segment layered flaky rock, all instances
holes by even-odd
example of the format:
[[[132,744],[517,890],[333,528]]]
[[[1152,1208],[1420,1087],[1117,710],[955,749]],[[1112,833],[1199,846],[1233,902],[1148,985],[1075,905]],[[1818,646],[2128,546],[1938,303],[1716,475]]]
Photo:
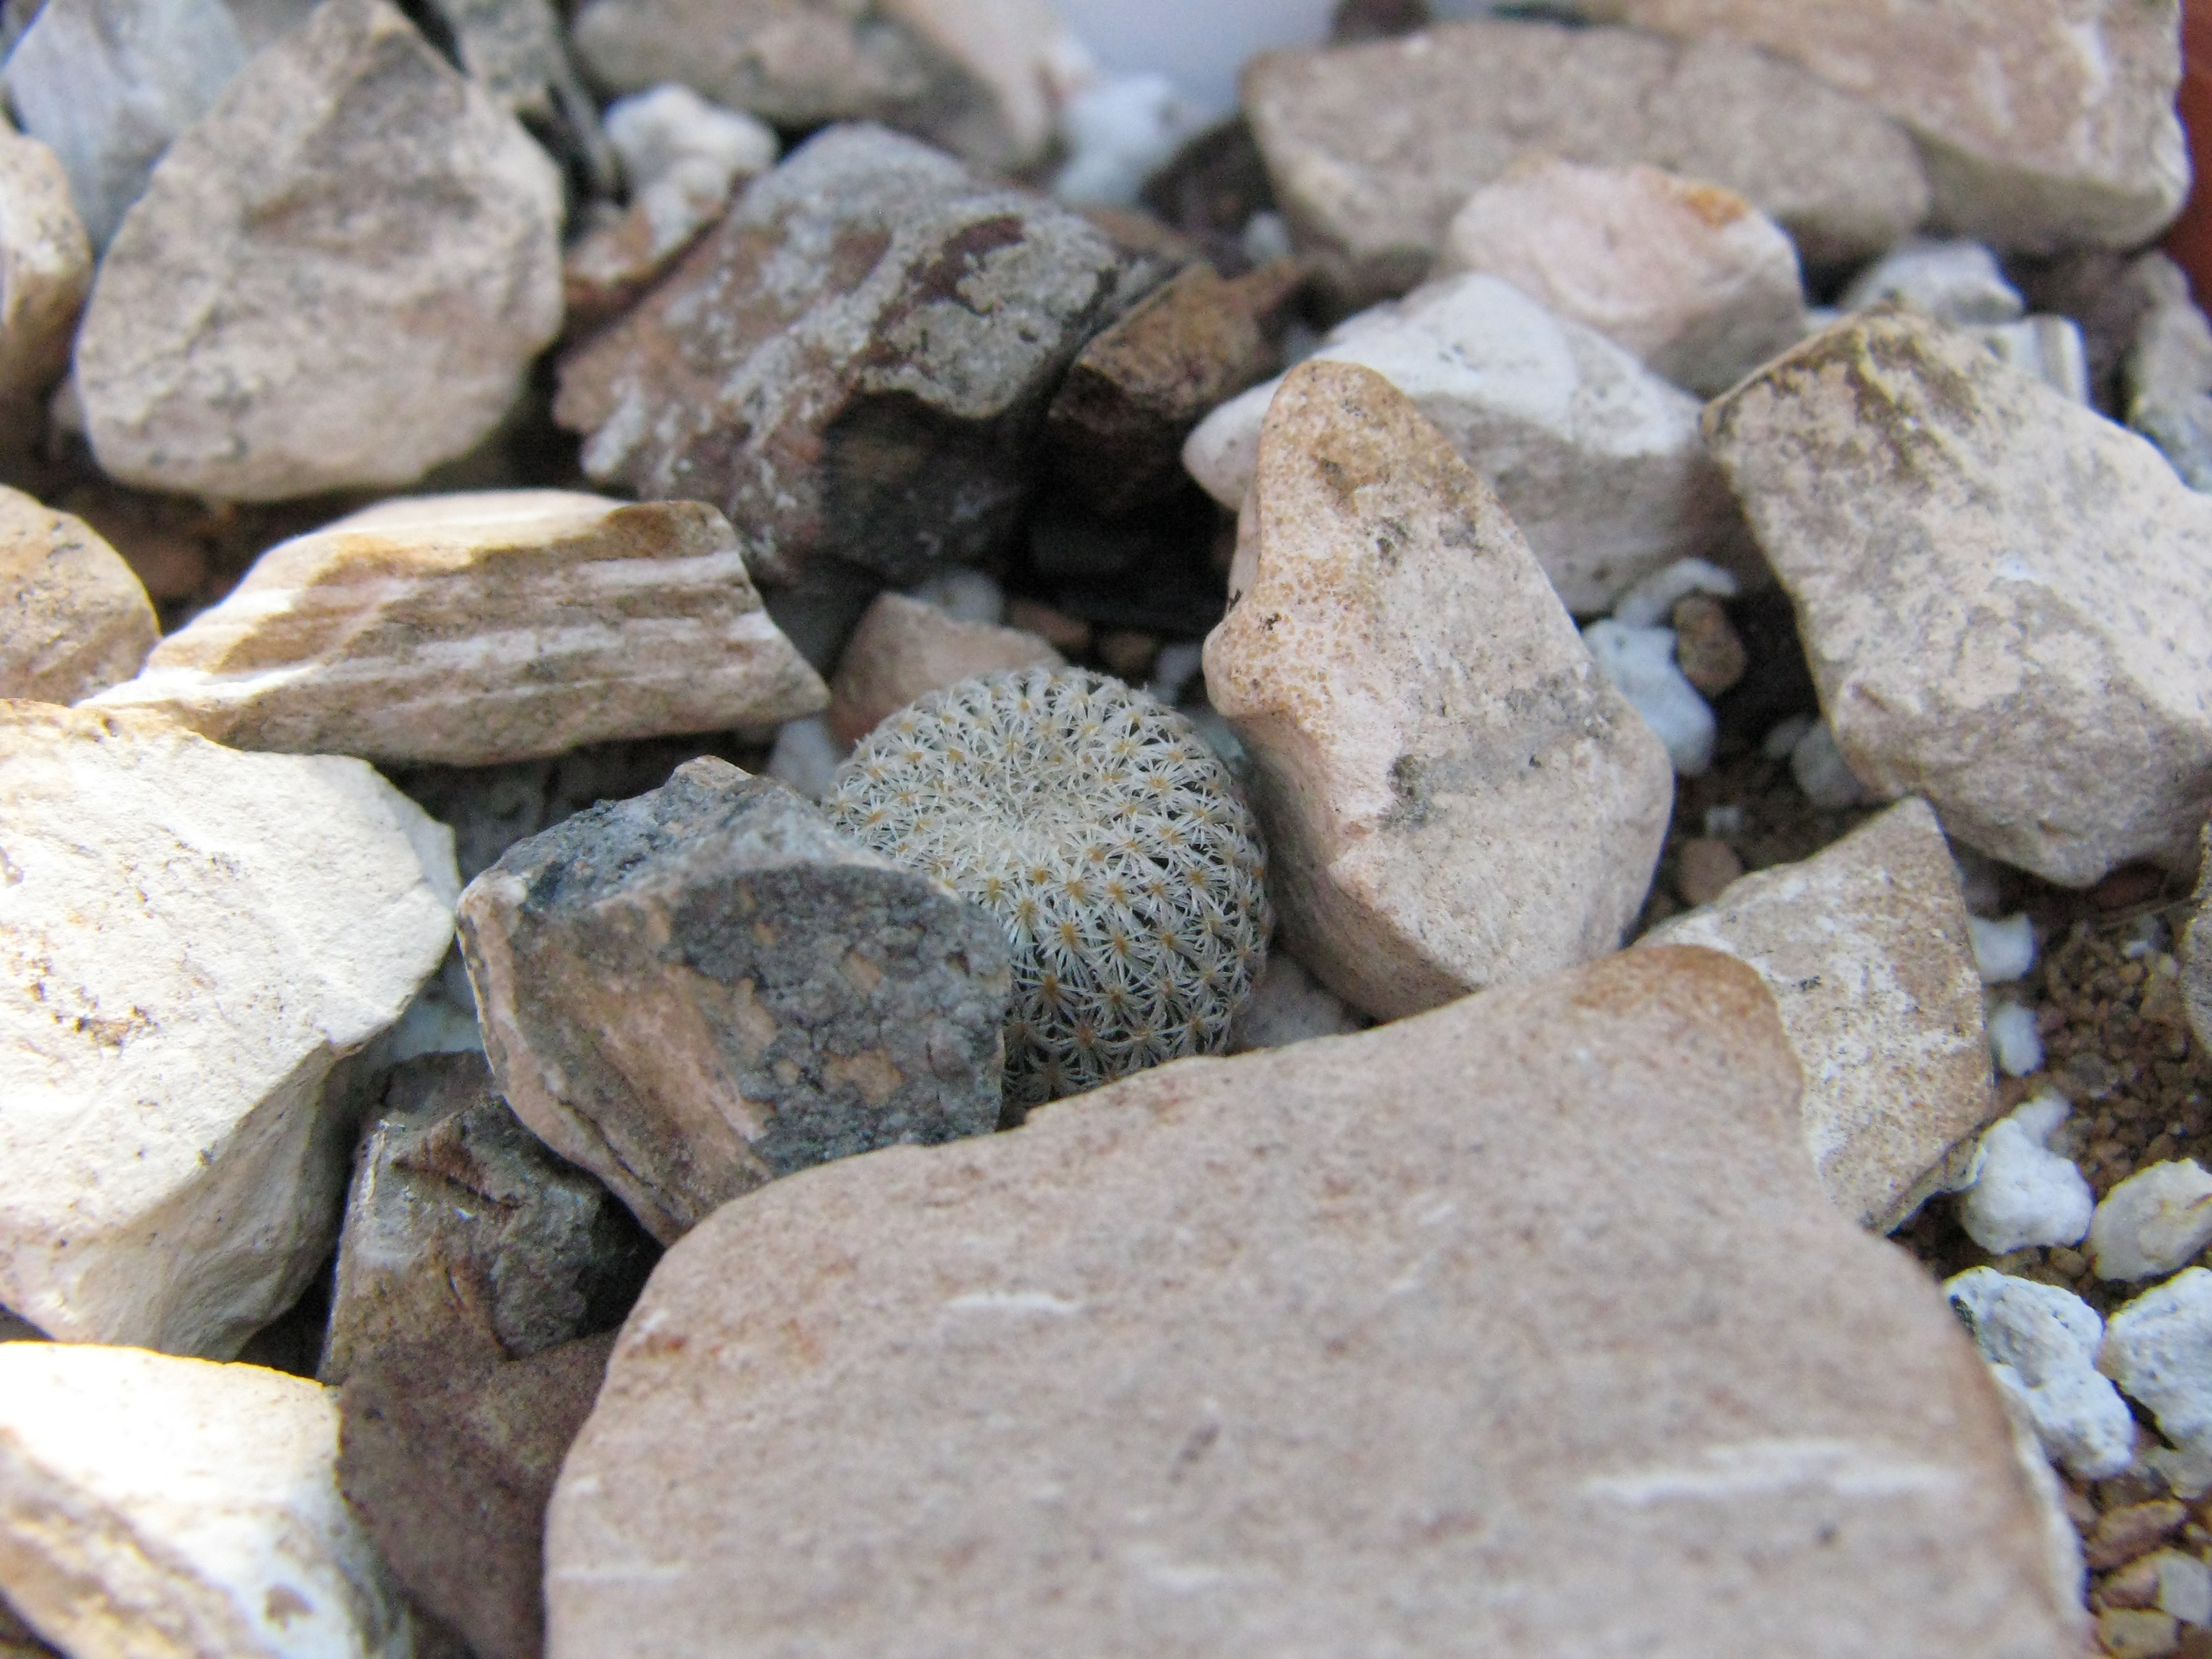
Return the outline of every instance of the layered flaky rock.
[[[1645,936],[1647,942],[1708,946],[1748,962],[1772,993],[1804,1076],[1803,1139],[1832,1203],[1862,1224],[1884,1232],[1904,1218],[1923,1176],[1996,1113],[1982,982],[1971,947],[1960,881],[1939,824],[1924,802],[1905,801],[1810,859],[1738,879],[1712,904]]]
[[[43,428],[46,397],[67,368],[78,316],[93,278],[93,256],[86,232],[71,203],[68,179],[52,150],[33,140],[0,131],[0,453],[28,445]]]
[[[1597,331],[1674,383],[1710,397],[1807,332],[1797,253],[1785,233],[1733,191],[1650,167],[1589,167],[1545,156],[1522,161],[1472,196],[1449,222],[1438,272],[1480,271],[1504,279],[1558,315]]]
[[[332,1069],[395,1021],[447,951],[456,886],[451,836],[360,762],[335,757],[243,756],[149,716],[0,702],[0,933],[13,967],[0,996],[0,1042],[11,1055],[0,1127],[0,1301],[57,1337],[225,1356],[292,1302],[335,1242],[350,1125]]]
[[[828,716],[830,730],[841,744],[851,744],[872,730],[880,720],[931,690],[944,689],[975,675],[1033,665],[1065,666],[1065,659],[1042,638],[1025,630],[957,619],[933,605],[889,592],[878,597],[862,617],[833,677]]]
[[[2084,1622],[1988,1372],[1926,1275],[1824,1206],[1797,1143],[1796,1066],[1770,1000],[1747,968],[1702,951],[1641,951],[1370,1032],[1225,1061],[1185,1060],[1038,1113],[1022,1130],[948,1148],[898,1150],[812,1171],[722,1209],[669,1255],[623,1333],[597,1408],[566,1462],[549,1517],[547,1578],[551,1659],[792,1650],[818,1656],[1407,1652],[1538,1659],[1599,1654],[2071,1659]]]
[[[587,474],[650,496],[705,499],[720,505],[747,540],[756,574],[785,581],[845,559],[900,583],[992,548],[1012,530],[1026,489],[1028,453],[1052,392],[1076,351],[1149,281],[1085,221],[1039,198],[982,182],[946,155],[879,128],[857,125],[822,133],[749,188],[738,205],[636,309],[563,360],[556,416],[587,438],[582,459]]]
[[[1349,319],[1328,336],[1316,357],[1373,368],[1407,396],[1494,490],[1565,605],[1577,614],[1603,612],[1635,581],[1683,557],[1739,557],[1742,525],[1698,431],[1699,404],[1590,329],[1554,316],[1509,283],[1479,273],[1445,279]],[[1217,408],[1192,434],[1182,452],[1187,468],[1223,506],[1237,510],[1254,481],[1263,421],[1282,380],[1264,382]]]
[[[19,491],[0,487],[0,696],[70,704],[135,675],[159,637],[158,622],[143,585],[118,554],[79,519],[49,508]]]
[[[111,476],[143,487],[246,500],[278,499],[336,489],[403,484],[473,447],[494,428],[520,392],[532,357],[559,331],[561,183],[554,166],[510,114],[451,68],[387,0],[333,0],[252,61],[215,106],[171,147],[101,263],[76,351],[76,381],[94,454]]]
[[[1490,986],[1518,983],[1612,950],[1644,901],[1672,805],[1672,769],[1663,747],[1592,662],[1569,617],[1497,499],[1406,397],[1370,369],[1315,362],[1291,371],[1267,415],[1253,494],[1231,580],[1231,609],[1205,647],[1207,694],[1254,757],[1252,797],[1267,833],[1285,946],[1335,993],[1380,1018],[1404,1015]]]
[[[404,1599],[338,1490],[337,1396],[312,1382],[254,1366],[213,1364],[128,1349],[15,1342],[0,1346],[0,1592],[42,1636],[71,1655],[223,1655],[228,1659],[288,1659],[310,1654],[341,1659],[409,1659],[416,1633]]]
[[[1646,162],[1729,188],[1788,229],[1810,262],[1839,262],[1881,252],[1925,216],[1929,188],[1911,140],[1880,112],[1777,58],[1722,39],[1679,44],[1637,31],[1493,20],[1445,24],[1395,41],[1264,54],[1245,70],[1243,103],[1284,210],[1308,239],[1340,256],[1339,282],[1364,295],[1401,290],[1423,276],[1443,243],[1447,223],[1469,196],[1531,149],[1596,166]]]
[[[763,609],[732,528],[713,507],[694,501],[631,504],[576,492],[502,491],[387,501],[269,550],[227,599],[161,642],[138,678],[103,696],[100,707],[155,709],[234,747],[476,766],[556,754],[591,742],[772,724],[823,708],[828,690]]]
[[[2185,867],[2212,803],[2212,623],[2202,599],[2212,582],[2212,502],[2185,488],[2152,446],[1993,356],[1972,338],[1904,311],[1878,310],[1843,319],[1708,408],[1705,429],[1770,561],[1790,593],[1829,726],[1856,775],[1882,796],[1924,795],[1954,837],[2057,883],[2085,886],[2129,860],[2151,856]]]
[[[461,902],[462,937],[495,1079],[518,1116],[559,1153],[597,1174],[663,1243],[678,1237],[720,1203],[798,1168],[892,1143],[934,1141],[991,1129],[1000,1114],[1003,1019],[1011,984],[1004,937],[989,915],[838,835],[817,811],[781,785],[703,758],[684,765],[664,787],[627,802],[605,803],[520,844],[471,884]]]
[[[2152,238],[2179,210],[2190,183],[2189,164],[2174,104],[2180,73],[2178,0],[2020,0],[1997,8],[1971,0],[1883,0],[1844,5],[1807,5],[1800,0],[1597,0],[1587,11],[1687,37],[1724,34],[1769,49],[1890,114],[1921,139],[1939,220],[1956,230],[2014,247],[2043,250],[2087,244],[2130,249]]]

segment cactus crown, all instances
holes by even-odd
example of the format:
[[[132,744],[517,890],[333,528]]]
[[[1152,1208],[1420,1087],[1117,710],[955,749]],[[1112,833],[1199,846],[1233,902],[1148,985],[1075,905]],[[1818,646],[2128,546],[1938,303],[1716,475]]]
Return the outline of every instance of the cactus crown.
[[[877,851],[932,874],[1000,917],[1011,942],[1015,988],[1006,1032],[1006,1103],[1016,1121],[1030,1107],[1182,1055],[1220,1052],[1263,963],[1270,924],[1260,831],[1228,773],[1187,719],[1118,681],[1091,672],[1032,668],[979,677],[929,695],[878,725],[841,769],[823,807],[841,827]]]

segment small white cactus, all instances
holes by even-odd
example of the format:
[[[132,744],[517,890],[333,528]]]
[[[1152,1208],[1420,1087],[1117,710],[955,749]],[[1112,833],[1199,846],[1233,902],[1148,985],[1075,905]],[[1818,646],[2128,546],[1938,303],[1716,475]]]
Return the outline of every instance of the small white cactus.
[[[838,825],[878,851],[931,874],[1000,917],[1011,942],[1015,988],[1006,1032],[1006,1097],[1011,1121],[1033,1106],[1182,1055],[1221,1052],[1263,965],[1270,925],[1261,835],[1231,777],[1185,718],[1121,682],[1091,672],[1030,668],[977,678],[926,696],[879,724],[844,764],[823,805]]]

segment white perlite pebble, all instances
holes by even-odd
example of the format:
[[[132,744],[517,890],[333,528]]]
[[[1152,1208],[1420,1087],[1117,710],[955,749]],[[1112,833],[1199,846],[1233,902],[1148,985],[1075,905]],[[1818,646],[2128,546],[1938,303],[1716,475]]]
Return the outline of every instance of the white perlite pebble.
[[[940,572],[907,590],[908,596],[933,606],[959,622],[997,625],[1003,622],[1007,602],[1001,585],[987,573],[967,567],[954,567]]]
[[[1696,776],[1710,769],[1717,737],[1717,724],[1713,712],[1675,664],[1675,631],[1665,627],[1632,627],[1613,619],[1601,619],[1583,629],[1583,638],[1598,667],[1620,691],[1665,746],[1678,775]]]
[[[339,1419],[336,1394],[311,1381],[253,1366],[215,1364],[130,1349],[18,1342],[0,1345],[0,1593],[41,1636],[78,1659],[410,1659],[416,1639],[404,1598],[340,1493],[337,1480]]]
[[[2024,1408],[2047,1455],[2081,1478],[2096,1480],[2115,1477],[2132,1463],[2136,1425],[2132,1415],[2110,1380],[2098,1373],[2094,1364],[2105,1323],[2088,1304],[2069,1290],[2006,1275],[1982,1266],[1951,1278],[1943,1288],[1954,1308],[1962,1314],[2000,1387]]]
[[[1805,796],[1815,806],[1828,810],[1842,810],[1865,803],[1871,797],[1849,763],[1827,723],[1820,721],[1808,724],[1789,750],[1792,776]]]
[[[2212,1272],[2193,1267],[2140,1296],[2111,1316],[2099,1358],[2099,1370],[2112,1378],[2127,1395],[2151,1410],[2164,1436],[2185,1452],[2212,1457]]]
[[[1163,75],[1142,74],[1112,77],[1073,96],[1060,114],[1060,127],[1072,157],[1053,183],[1053,194],[1065,202],[1121,207],[1135,206],[1146,180],[1176,153],[1182,144],[1206,124],[1204,116],[1179,93],[1174,82]]]
[[[776,161],[781,143],[774,129],[753,116],[712,104],[686,86],[670,83],[617,100],[606,111],[603,125],[609,143],[621,160],[633,195],[650,188],[681,168],[708,167],[728,180],[763,172]]]
[[[1692,558],[1677,561],[1634,584],[1620,596],[1613,609],[1613,619],[1632,628],[1646,628],[1665,624],[1680,599],[1698,594],[1725,599],[1736,597],[1741,586],[1735,575],[1705,560]]]
[[[2098,1206],[2087,1237],[2095,1272],[2105,1279],[2136,1281],[2170,1273],[2184,1266],[2212,1240],[2212,1176],[2192,1159],[2157,1163],[2137,1172],[2112,1188]]]
[[[1241,1053],[1280,1047],[1316,1037],[1342,1035],[1363,1030],[1366,1023],[1355,1011],[1319,983],[1302,965],[1280,949],[1272,951],[1251,996],[1236,1016],[1230,1052]]]
[[[1938,240],[1912,236],[1864,270],[1845,289],[1840,301],[1843,309],[1856,310],[1891,299],[1899,299],[1943,321],[1962,325],[2011,323],[2025,315],[2026,303],[2005,277],[1996,255],[1985,246],[1971,240]]]
[[[826,716],[814,715],[786,722],[778,731],[765,774],[784,783],[808,799],[817,801],[829,793],[836,769],[849,752],[852,745],[841,742],[832,732]]]
[[[1998,984],[2018,981],[2033,968],[2038,953],[2032,921],[2025,912],[2001,920],[1989,920],[1978,915],[1969,917],[1969,930],[1976,961],[1984,984]]]
[[[1960,1224],[1975,1243],[1995,1256],[2031,1246],[2074,1245],[2087,1232],[2095,1201],[2087,1181],[2071,1160],[2049,1150],[2046,1142],[2072,1110],[2066,1100],[2046,1093],[2025,1103],[1983,1134],[1972,1185],[1960,1207]]]
[[[2212,1624],[2212,1565],[2180,1551],[2169,1549],[2159,1552],[2154,1557],[2158,1585],[2157,1607],[2184,1624],[2201,1626]]]
[[[1993,1055],[1999,1068],[2011,1077],[2025,1077],[2039,1069],[2044,1060],[2044,1048],[2033,1010],[2022,1005],[2007,1000],[1992,1008],[1988,1018],[1988,1028]]]
[[[2011,323],[1967,330],[1998,360],[2033,376],[2078,404],[2090,403],[2086,343],[2078,323],[2063,316],[2038,315]]]

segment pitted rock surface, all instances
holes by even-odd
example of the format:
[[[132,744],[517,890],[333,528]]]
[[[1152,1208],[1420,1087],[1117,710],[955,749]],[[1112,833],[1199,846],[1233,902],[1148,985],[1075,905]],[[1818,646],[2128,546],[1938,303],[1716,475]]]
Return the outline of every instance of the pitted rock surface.
[[[29,495],[0,485],[0,696],[70,704],[132,678],[160,637],[158,622],[145,590],[119,554],[80,519],[45,507]]]
[[[745,538],[755,575],[788,583],[847,560],[901,585],[990,551],[1012,531],[1027,488],[1030,456],[1052,392],[1077,351],[1158,276],[1152,265],[1129,261],[1085,220],[1039,198],[985,183],[948,156],[876,126],[831,128],[763,177],[638,308],[563,358],[556,416],[587,437],[582,459],[588,475],[648,496],[701,498],[720,505]]]
[[[992,916],[838,835],[817,811],[781,785],[704,758],[684,765],[664,787],[629,801],[603,804],[518,845],[471,884],[461,900],[462,939],[495,1081],[516,1115],[558,1153],[598,1175],[663,1243],[674,1240],[720,1204],[797,1169],[893,1143],[939,1141],[994,1128],[1000,1114],[1004,1018],[1012,984],[1004,936]]]

